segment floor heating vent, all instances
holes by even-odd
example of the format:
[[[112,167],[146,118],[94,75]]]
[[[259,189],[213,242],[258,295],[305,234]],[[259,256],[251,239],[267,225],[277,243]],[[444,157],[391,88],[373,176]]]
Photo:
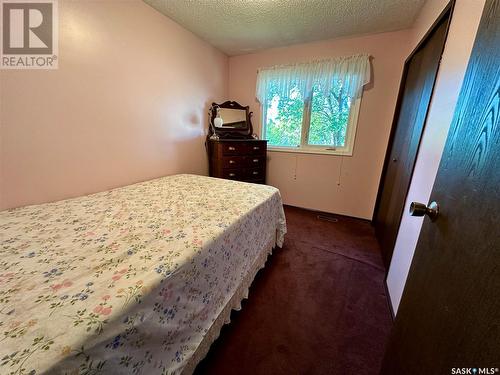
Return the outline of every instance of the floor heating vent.
[[[320,220],[332,222],[338,222],[338,219],[336,217],[328,216],[330,215],[319,214],[318,216],[317,214],[317,219]]]

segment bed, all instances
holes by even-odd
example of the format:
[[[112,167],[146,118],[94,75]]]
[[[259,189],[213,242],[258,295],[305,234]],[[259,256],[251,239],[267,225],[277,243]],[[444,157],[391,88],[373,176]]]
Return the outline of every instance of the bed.
[[[281,198],[278,190],[273,187],[192,175],[174,175],[79,198],[9,210],[0,212],[1,249],[0,266],[0,374],[15,374],[67,373],[72,374],[189,374],[206,354],[212,342],[218,337],[221,327],[228,322],[231,310],[239,308],[257,271],[262,268],[273,247],[282,245],[286,226]]]

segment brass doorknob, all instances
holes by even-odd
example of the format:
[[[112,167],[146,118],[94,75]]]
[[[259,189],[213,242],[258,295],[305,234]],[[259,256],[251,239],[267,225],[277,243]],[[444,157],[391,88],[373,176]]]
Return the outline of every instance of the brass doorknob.
[[[417,202],[411,202],[409,211],[411,216],[422,216],[426,215],[433,221],[438,217],[439,211],[439,206],[437,202],[433,201],[427,207],[425,204]]]

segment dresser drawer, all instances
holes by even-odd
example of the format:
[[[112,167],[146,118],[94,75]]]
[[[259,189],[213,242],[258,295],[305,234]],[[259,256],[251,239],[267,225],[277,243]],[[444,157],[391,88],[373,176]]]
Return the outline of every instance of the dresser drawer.
[[[263,168],[254,168],[252,169],[248,169],[246,174],[246,178],[249,180],[252,180],[263,179],[265,173]]]
[[[209,166],[209,170],[210,176],[227,179],[257,183],[265,183],[267,158],[267,141],[251,139],[244,140],[240,139],[208,140]]]
[[[223,169],[222,172],[222,178],[234,180],[243,180],[246,178],[246,174],[244,169]]]
[[[229,143],[224,142],[221,146],[222,148],[222,154],[225,155],[242,155],[246,153],[247,153],[247,147],[243,142],[239,142]]]
[[[222,167],[225,168],[239,168],[246,167],[247,165],[247,158],[242,156],[225,156],[223,157],[222,158]]]
[[[252,168],[259,168],[265,165],[266,160],[266,156],[257,155],[255,156],[247,156],[246,159],[246,163],[247,167]]]
[[[254,144],[248,144],[247,146],[248,148],[247,153],[250,155],[262,155],[266,154],[266,147],[267,149],[265,142],[264,144],[259,142],[260,143]]]

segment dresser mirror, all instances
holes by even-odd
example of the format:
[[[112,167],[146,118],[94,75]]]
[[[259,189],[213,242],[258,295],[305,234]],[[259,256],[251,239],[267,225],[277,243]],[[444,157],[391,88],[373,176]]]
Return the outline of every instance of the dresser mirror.
[[[219,106],[218,111],[220,116],[222,124],[218,126],[224,128],[241,129],[245,129],[248,127],[247,122],[247,115],[246,110],[229,108],[220,108]]]
[[[227,101],[223,103],[212,103],[209,112],[209,139],[253,139],[256,137],[253,133],[253,129],[251,121],[252,112],[250,111],[248,106],[243,106],[234,101]]]

